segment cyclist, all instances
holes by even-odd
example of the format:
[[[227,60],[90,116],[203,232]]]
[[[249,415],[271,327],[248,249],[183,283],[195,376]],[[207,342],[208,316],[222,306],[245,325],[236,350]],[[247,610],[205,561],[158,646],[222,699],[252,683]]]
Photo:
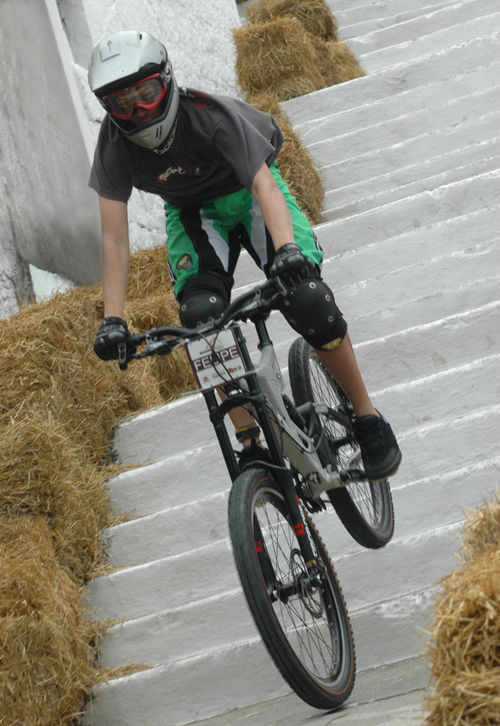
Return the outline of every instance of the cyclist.
[[[124,316],[129,257],[128,202],[133,187],[161,196],[165,206],[169,272],[179,309],[180,322],[187,328],[220,314],[229,302],[235,266],[242,246],[267,276],[279,274],[291,290],[281,310],[290,325],[310,343],[351,401],[357,416],[356,430],[366,471],[370,479],[382,479],[396,472],[402,457],[390,425],[373,406],[359,370],[343,316],[335,304],[334,295],[319,273],[323,254],[312,229],[280,175],[276,161],[284,137],[273,117],[239,100],[178,87],[165,46],[148,33],[128,29],[106,37],[93,49],[89,69],[89,86],[106,111],[99,134],[89,184],[98,193],[102,225],[104,317],[93,344],[96,354],[105,361],[117,357],[117,346],[130,336]],[[235,409],[231,414],[241,446],[240,465],[258,454],[258,428],[246,409]]]

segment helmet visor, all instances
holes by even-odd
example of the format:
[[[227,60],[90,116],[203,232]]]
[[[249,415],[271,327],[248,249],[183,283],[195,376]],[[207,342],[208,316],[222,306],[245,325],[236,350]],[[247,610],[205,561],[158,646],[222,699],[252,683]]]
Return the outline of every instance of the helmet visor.
[[[108,112],[118,119],[125,120],[130,120],[134,110],[138,107],[148,110],[154,110],[159,106],[167,91],[167,88],[162,81],[160,74],[158,73],[141,80],[127,87],[103,96],[102,100]]]

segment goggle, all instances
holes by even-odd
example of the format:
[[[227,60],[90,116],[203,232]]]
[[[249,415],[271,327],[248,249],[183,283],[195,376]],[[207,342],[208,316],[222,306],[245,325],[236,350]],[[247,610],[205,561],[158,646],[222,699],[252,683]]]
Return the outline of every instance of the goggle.
[[[102,97],[103,102],[107,110],[114,116],[123,120],[129,120],[137,106],[147,110],[154,110],[160,103],[164,97],[167,91],[167,87],[163,83],[159,73],[141,80],[125,88],[106,95]]]

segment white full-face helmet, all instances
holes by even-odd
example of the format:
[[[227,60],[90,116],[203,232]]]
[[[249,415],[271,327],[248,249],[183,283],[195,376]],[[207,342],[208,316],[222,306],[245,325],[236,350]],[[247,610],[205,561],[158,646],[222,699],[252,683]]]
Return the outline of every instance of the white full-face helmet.
[[[165,46],[148,33],[134,30],[118,31],[106,37],[94,48],[90,61],[88,77],[90,87],[112,120],[124,135],[139,146],[150,149],[158,149],[166,140],[176,119],[179,102],[179,92]],[[133,112],[138,108],[156,112],[153,118],[139,125],[132,120]]]

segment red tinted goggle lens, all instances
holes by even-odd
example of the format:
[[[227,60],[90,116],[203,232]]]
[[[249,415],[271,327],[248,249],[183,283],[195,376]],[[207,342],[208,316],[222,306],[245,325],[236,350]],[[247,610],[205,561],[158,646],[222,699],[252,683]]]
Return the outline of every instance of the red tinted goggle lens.
[[[154,110],[165,96],[167,89],[162,82],[159,74],[155,74],[125,88],[103,96],[103,101],[108,111],[114,116],[123,120],[129,120],[137,106],[148,110]]]

